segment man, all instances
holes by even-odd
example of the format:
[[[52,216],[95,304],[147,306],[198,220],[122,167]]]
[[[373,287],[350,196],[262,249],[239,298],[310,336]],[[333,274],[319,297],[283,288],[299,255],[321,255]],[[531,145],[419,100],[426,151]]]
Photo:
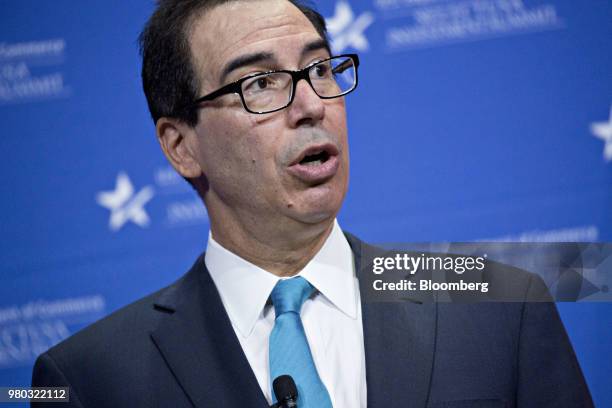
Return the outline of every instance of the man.
[[[70,386],[70,406],[79,407],[251,407],[266,407],[276,401],[271,382],[281,374],[290,374],[297,382],[299,407],[573,407],[592,406],[586,386],[553,304],[532,303],[458,305],[412,302],[372,303],[363,298],[365,278],[361,277],[362,242],[342,233],[335,219],[347,190],[349,167],[344,95],[356,88],[358,56],[350,55],[331,58],[322,18],[311,9],[286,0],[164,0],[160,4],[141,37],[143,57],[143,83],[162,150],[174,168],[192,184],[204,200],[211,222],[208,248],[187,274],[174,284],[111,315],[48,351],[37,360],[33,377],[34,386]],[[526,296],[543,290],[540,281],[528,274],[517,274],[515,283]]]

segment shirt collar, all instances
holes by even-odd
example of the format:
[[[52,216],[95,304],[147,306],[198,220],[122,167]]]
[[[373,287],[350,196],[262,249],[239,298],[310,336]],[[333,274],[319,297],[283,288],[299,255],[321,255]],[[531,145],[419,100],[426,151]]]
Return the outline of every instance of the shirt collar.
[[[204,261],[219,292],[222,301],[231,321],[243,337],[248,337],[261,314],[274,287],[280,278],[249,262],[223,247],[213,239],[210,232]],[[353,255],[349,245],[337,222],[335,220],[332,231],[319,251],[298,275],[306,279],[337,308],[352,319],[357,318],[357,297],[355,292],[357,285],[354,272]]]

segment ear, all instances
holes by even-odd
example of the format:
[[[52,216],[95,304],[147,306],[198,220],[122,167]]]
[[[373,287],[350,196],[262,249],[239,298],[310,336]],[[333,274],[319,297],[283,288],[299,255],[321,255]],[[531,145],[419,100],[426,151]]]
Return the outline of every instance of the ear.
[[[196,137],[195,130],[187,125],[173,118],[161,117],[156,124],[156,134],[162,150],[169,161],[176,171],[184,177],[191,179],[199,177],[203,172],[196,158],[194,142]]]

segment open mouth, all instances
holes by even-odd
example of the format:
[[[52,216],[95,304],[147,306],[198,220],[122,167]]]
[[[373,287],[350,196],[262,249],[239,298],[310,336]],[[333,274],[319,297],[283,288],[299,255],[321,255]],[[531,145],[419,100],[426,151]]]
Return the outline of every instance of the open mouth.
[[[323,151],[313,154],[306,155],[299,163],[299,164],[307,166],[313,166],[322,164],[326,162],[330,159],[330,154],[326,151]]]
[[[329,161],[333,157],[337,156],[339,153],[338,149],[332,144],[324,144],[322,145],[312,146],[304,150],[301,154],[291,165],[315,166],[323,164]]]
[[[340,153],[337,147],[330,143],[314,146],[306,149],[297,157],[293,163],[289,165],[288,170],[293,176],[310,185],[316,185],[332,178],[338,170],[340,163],[339,157]]]

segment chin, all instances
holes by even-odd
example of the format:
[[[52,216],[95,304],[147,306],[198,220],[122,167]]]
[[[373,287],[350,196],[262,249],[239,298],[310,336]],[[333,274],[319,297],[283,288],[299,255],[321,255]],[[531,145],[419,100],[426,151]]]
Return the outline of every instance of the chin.
[[[315,187],[304,193],[292,208],[293,218],[308,224],[315,224],[334,219],[340,208],[343,200],[344,195],[338,191],[329,191],[329,189],[324,189],[327,191],[320,191],[321,189]],[[309,191],[317,189],[318,191]]]
[[[312,213],[300,214],[296,217],[301,223],[308,224],[312,225],[330,221],[334,219],[336,212],[310,212]]]

